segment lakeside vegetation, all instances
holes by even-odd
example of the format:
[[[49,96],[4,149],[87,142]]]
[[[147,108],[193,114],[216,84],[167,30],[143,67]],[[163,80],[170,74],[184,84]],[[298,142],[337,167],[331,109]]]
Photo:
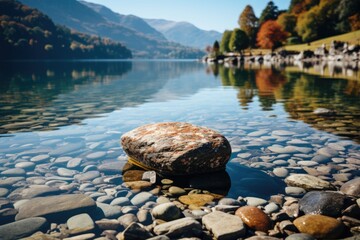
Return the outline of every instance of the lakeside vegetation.
[[[211,54],[216,56],[221,53],[238,52],[244,55],[246,50],[262,49],[261,52],[265,49],[274,50],[285,45],[286,50],[302,51],[310,45],[312,50],[324,43],[329,45],[333,41],[341,41],[350,44],[359,44],[358,30],[360,29],[360,2],[356,0],[291,0],[289,8],[285,10],[279,10],[277,6],[270,0],[262,12],[259,19],[255,14],[251,5],[247,5],[241,13],[238,20],[239,27],[232,30],[226,30],[220,42],[215,42],[212,47],[208,47],[207,51]],[[332,36],[352,32],[354,33],[337,38]],[[318,39],[329,38],[324,42]]]
[[[133,57],[131,51],[120,43],[112,41],[106,38],[102,38],[98,36],[91,36],[86,34],[73,31],[63,26],[55,25],[50,18],[39,11],[24,5],[16,1],[8,0],[2,0],[0,3],[0,59],[76,59],[107,58],[112,59],[119,58],[124,59]]]

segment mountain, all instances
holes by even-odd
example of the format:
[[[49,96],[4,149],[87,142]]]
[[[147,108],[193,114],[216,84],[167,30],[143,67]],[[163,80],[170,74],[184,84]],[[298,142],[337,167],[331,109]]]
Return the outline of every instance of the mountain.
[[[0,59],[61,59],[110,58],[131,58],[131,51],[119,43],[107,39],[103,39],[97,36],[92,36],[77,32],[72,31],[65,27],[55,25],[51,19],[39,11],[24,5],[17,1],[11,0],[1,0],[0,3]]]
[[[78,1],[82,4],[90,8],[99,14],[105,19],[109,22],[111,22],[114,24],[120,24],[120,25],[128,28],[143,34],[151,39],[154,39],[160,41],[166,41],[166,39],[163,35],[163,34],[159,32],[152,27],[145,21],[141,18],[133,15],[125,15],[113,12],[112,10],[102,5],[88,2],[84,1]]]
[[[100,5],[86,3],[75,0],[21,0],[22,3],[38,9],[51,17],[55,23],[60,24],[85,33],[108,38],[122,43],[133,51],[133,57],[144,58],[198,58],[204,55],[202,51],[188,47],[185,47],[177,43],[167,41],[163,36],[145,22],[133,16],[123,17],[123,15],[117,14],[106,8]],[[121,24],[125,22],[129,25],[126,26]]]
[[[215,31],[208,31],[202,30],[198,28],[192,24],[187,22],[179,22],[171,21],[160,19],[144,19],[147,23],[158,31],[162,33],[168,40],[176,42],[186,46],[189,46],[201,49],[205,49],[206,46],[213,44],[215,40],[220,41],[222,37],[222,33]]]

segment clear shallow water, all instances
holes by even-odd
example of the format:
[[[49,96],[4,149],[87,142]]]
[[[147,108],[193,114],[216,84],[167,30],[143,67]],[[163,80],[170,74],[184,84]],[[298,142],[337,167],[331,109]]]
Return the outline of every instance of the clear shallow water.
[[[273,194],[285,192],[282,177],[275,176],[274,169],[281,167],[290,173],[301,173],[311,171],[306,167],[325,172],[319,176],[338,185],[359,175],[360,149],[359,143],[360,129],[360,86],[358,80],[326,78],[295,71],[278,70],[274,68],[225,68],[188,61],[161,61],[105,62],[59,62],[2,64],[0,98],[0,170],[6,170],[15,166],[17,162],[27,161],[36,155],[49,154],[49,158],[34,169],[27,170],[27,177],[58,177],[57,169],[64,166],[56,162],[59,157],[83,158],[82,164],[74,170],[82,172],[86,166],[115,161],[124,154],[119,143],[121,134],[146,123],[170,121],[184,121],[218,130],[228,138],[232,146],[233,154],[224,176],[208,181],[210,176],[204,176],[205,182],[219,183],[229,196],[254,196],[267,197]],[[322,148],[330,148],[334,150],[328,160],[317,164],[309,161],[317,156]],[[325,167],[338,166],[325,171]],[[291,145],[291,150],[283,149]],[[90,157],[94,153],[100,157]],[[345,174],[341,179],[338,174]],[[319,108],[324,110],[316,112]]]

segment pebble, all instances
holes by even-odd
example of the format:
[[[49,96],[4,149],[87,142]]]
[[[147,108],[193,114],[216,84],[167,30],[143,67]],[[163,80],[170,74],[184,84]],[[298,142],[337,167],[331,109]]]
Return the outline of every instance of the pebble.
[[[74,158],[70,159],[67,163],[66,167],[71,169],[73,168],[77,168],[81,165],[82,161],[82,158]]]
[[[271,202],[264,207],[264,212],[268,214],[275,213],[273,212],[277,212],[281,209],[280,208],[276,203],[272,202]]]
[[[254,197],[246,197],[245,200],[248,206],[262,206],[268,203],[267,202],[265,199]]]
[[[88,171],[88,172],[77,174],[73,177],[79,182],[83,182],[90,181],[96,178],[101,176],[100,172],[98,171]]]
[[[214,212],[208,214],[203,217],[202,218],[202,222],[206,229],[212,232],[216,239],[236,239],[244,236],[246,232],[246,229],[244,225],[242,220],[236,216],[218,211],[214,211]]]
[[[128,213],[123,215],[118,218],[118,221],[122,227],[126,228],[130,225],[135,222],[138,222],[138,219],[136,215],[131,213]]]
[[[41,231],[46,232],[49,226],[49,224],[45,218],[41,217],[31,217],[29,218],[17,221],[3,225],[0,226],[0,235],[2,239],[6,240],[10,240],[21,239],[21,238],[29,236],[34,233],[38,231]]]
[[[286,178],[285,181],[289,186],[299,187],[303,188],[308,191],[313,190],[335,190],[336,188],[332,184],[317,177],[305,174],[293,174]]]
[[[96,202],[97,210],[97,217],[100,218],[106,218],[110,219],[117,218],[122,215],[123,211],[122,210],[119,206],[114,206],[104,203]]]
[[[120,197],[113,199],[110,204],[110,205],[125,206],[132,205],[132,203],[131,203],[129,198],[125,197]]]
[[[213,201],[214,197],[212,195],[204,194],[192,194],[190,195],[184,195],[179,197],[179,201],[184,204],[190,205],[203,206],[208,203],[212,201]]]
[[[90,160],[95,160],[105,157],[107,153],[102,151],[98,151],[100,152],[94,152],[90,154],[89,154],[85,157]]]
[[[300,199],[299,204],[300,210],[307,214],[317,214],[329,216],[334,217],[338,217],[341,213],[345,206],[346,196],[336,192],[314,191],[306,193],[302,199]]]
[[[240,217],[240,218],[248,227],[257,231],[268,232],[272,227],[272,222],[268,215],[266,214],[260,209],[256,207],[252,206],[243,206],[245,207],[240,207],[235,213],[235,215]]]
[[[307,191],[303,188],[299,187],[286,187],[285,189],[285,193],[288,195],[295,197],[299,197],[303,196],[306,192]]]
[[[65,168],[58,168],[57,171],[58,175],[64,177],[72,177],[77,174],[78,174],[78,172],[74,170],[72,170]]]
[[[182,214],[181,215],[181,210],[173,203],[162,203],[164,204],[160,204],[153,208],[151,213],[155,219],[160,219],[166,221],[170,221],[175,220],[180,218]]]
[[[118,220],[114,219],[102,219],[94,222],[99,229],[104,230],[118,230],[120,226],[120,224]]]
[[[131,203],[135,206],[139,206],[139,207],[143,205],[147,202],[152,201],[155,199],[155,196],[152,194],[148,192],[141,192],[137,194],[131,199]]]
[[[24,169],[20,168],[11,168],[13,169],[9,169],[1,172],[0,175],[7,177],[13,177],[24,176],[26,173]]]
[[[285,168],[279,167],[281,168],[274,168],[273,172],[275,176],[282,178],[284,178],[288,176],[289,172],[286,168]]]
[[[182,188],[175,186],[173,186],[168,189],[168,190],[171,195],[178,196],[185,195],[186,193],[186,191]]]
[[[20,162],[16,164],[15,163],[15,168],[21,168],[25,170],[30,170],[35,168],[36,164],[33,162]]]
[[[62,195],[45,197],[33,198],[23,203],[19,208],[19,212],[16,217],[16,221],[23,219],[33,217],[40,217],[45,216],[50,219],[54,219],[59,220],[73,215],[74,212],[86,212],[95,209],[96,205],[93,199],[85,195],[81,194],[66,194]]]
[[[150,239],[154,235],[151,233],[145,228],[141,225],[135,222],[132,223],[132,224],[127,227],[124,231],[117,235],[117,239],[123,240],[138,239],[140,240],[145,239]]]
[[[0,188],[0,197],[6,197],[9,193],[10,191],[8,189],[4,188]]]
[[[71,234],[76,234],[85,233],[94,229],[95,228],[95,224],[92,219],[87,213],[82,213],[84,214],[80,214],[70,217],[67,221],[67,226]]]
[[[340,222],[336,219],[331,217],[320,215],[304,215],[294,220],[294,224],[301,233],[311,234],[310,235],[316,238],[327,239],[335,239],[342,235],[343,230],[343,226],[341,222]]]
[[[179,237],[185,233],[185,232],[190,235],[195,236],[199,236],[202,232],[202,227],[200,223],[192,218],[188,217],[184,217],[186,218],[182,218],[175,220],[171,221],[155,226],[153,230],[155,234],[160,235],[165,235],[170,238],[175,238]]]
[[[345,194],[353,196],[360,198],[360,177],[358,177],[356,178],[351,180],[347,182],[341,186],[340,191]]]

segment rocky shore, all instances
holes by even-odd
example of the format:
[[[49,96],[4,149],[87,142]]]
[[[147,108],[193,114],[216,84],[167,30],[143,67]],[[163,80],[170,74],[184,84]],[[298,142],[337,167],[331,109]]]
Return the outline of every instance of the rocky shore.
[[[218,190],[228,184],[211,181],[211,177],[197,178],[195,182],[191,177],[179,177],[175,178],[161,176],[152,171],[146,171],[129,163],[119,143],[119,133],[109,132],[66,132],[63,139],[55,138],[50,134],[39,135],[35,134],[22,135],[20,139],[0,140],[0,233],[1,239],[183,239],[307,239],[358,239],[360,231],[360,146],[347,140],[340,140],[329,134],[320,135],[316,132],[302,132],[296,128],[292,131],[281,129],[271,130],[250,121],[246,127],[238,125],[228,139],[232,148],[232,157],[228,165],[234,166],[239,165],[247,166],[250,172],[256,170],[281,183],[278,193],[262,197],[248,192],[266,192],[268,184],[249,177],[239,182],[231,178],[231,186],[237,188],[248,187],[241,195],[228,194],[229,188],[222,192]]]

